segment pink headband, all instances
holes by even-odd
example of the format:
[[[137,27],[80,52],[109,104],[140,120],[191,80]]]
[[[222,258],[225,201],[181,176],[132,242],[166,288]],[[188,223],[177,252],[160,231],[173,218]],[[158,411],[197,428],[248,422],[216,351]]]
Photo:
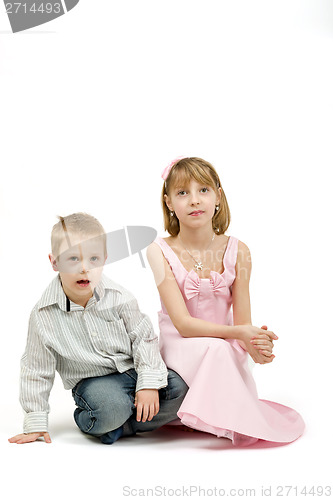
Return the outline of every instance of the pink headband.
[[[169,174],[172,167],[180,160],[185,158],[187,158],[183,156],[179,156],[170,162],[164,169],[161,176],[162,176],[163,179],[166,180]]]

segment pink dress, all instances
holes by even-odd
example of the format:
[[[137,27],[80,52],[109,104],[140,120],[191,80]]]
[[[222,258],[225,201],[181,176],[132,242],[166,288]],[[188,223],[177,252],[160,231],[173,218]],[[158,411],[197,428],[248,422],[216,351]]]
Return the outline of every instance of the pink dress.
[[[183,338],[176,330],[162,302],[162,309],[159,313],[160,341],[161,354],[167,366],[178,373],[190,388],[178,412],[178,416],[183,424],[195,429],[231,439],[234,445],[248,445],[260,439],[273,442],[285,443],[294,441],[303,433],[304,425],[302,418],[295,410],[274,402],[258,399],[256,386],[248,365],[248,354],[235,339],[223,339],[208,337]],[[194,317],[221,324],[233,325],[231,288],[236,275],[235,267],[238,248],[238,240],[230,235],[223,259],[223,274],[211,271],[211,279],[200,279],[194,269],[189,272],[185,269],[177,256],[164,239],[157,237],[155,241],[160,247],[171,268],[180,289],[189,312]]]

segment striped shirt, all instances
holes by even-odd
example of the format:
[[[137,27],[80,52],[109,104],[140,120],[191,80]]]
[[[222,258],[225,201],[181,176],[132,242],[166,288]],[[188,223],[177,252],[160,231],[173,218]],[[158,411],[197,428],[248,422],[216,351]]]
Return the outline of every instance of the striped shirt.
[[[136,391],[146,388],[160,389],[167,386],[167,369],[159,353],[158,338],[155,334],[150,319],[140,311],[136,300],[130,292],[103,275],[93,294],[85,308],[69,300],[63,290],[58,274],[45,291],[31,312],[26,349],[21,361],[20,402],[25,413],[24,422],[24,432],[44,432],[48,430],[49,397],[56,371],[61,375],[65,389],[71,389],[84,378],[101,376],[134,368],[138,374]]]

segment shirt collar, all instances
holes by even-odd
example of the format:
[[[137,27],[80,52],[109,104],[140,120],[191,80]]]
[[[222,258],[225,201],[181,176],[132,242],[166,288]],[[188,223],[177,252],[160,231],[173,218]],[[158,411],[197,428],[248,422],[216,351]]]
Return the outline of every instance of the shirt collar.
[[[63,311],[67,312],[80,309],[85,309],[81,306],[71,301],[66,295],[63,290],[59,273],[51,282],[50,284],[44,292],[41,298],[38,303],[38,309],[56,304],[58,304]],[[104,297],[106,290],[115,288],[114,283],[108,278],[102,274],[101,280],[95,288],[93,298],[93,302],[98,302]]]

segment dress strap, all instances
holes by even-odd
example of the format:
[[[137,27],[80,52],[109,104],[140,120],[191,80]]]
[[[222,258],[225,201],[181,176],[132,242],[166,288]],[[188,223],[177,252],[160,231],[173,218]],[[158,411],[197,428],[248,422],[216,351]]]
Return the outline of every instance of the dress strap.
[[[229,238],[226,250],[224,256],[223,260],[224,268],[228,273],[234,277],[236,276],[236,270],[235,268],[237,259],[238,249],[238,239],[232,236],[229,236]]]
[[[171,270],[175,271],[176,270],[180,270],[184,269],[182,265],[177,256],[171,248],[162,237],[157,237],[154,241],[161,249],[164,256],[168,262],[170,266]]]

